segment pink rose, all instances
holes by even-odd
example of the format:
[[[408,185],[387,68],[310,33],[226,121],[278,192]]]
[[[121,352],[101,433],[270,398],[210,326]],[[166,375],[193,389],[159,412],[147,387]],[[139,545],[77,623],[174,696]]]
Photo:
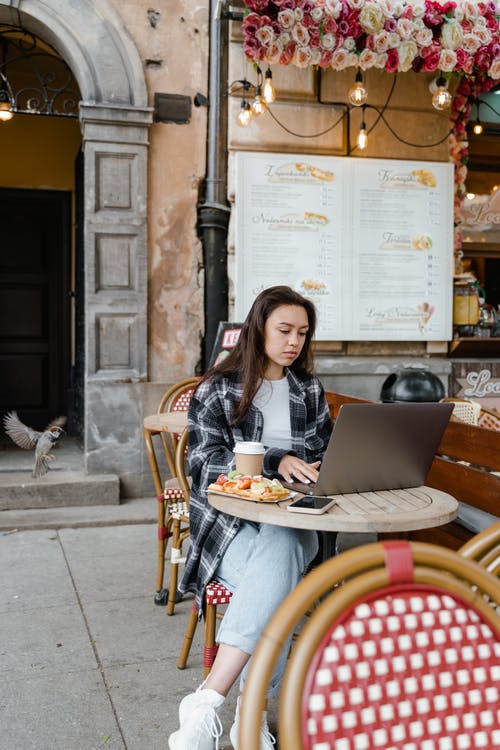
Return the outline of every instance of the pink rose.
[[[257,30],[261,27],[261,20],[260,16],[255,13],[251,13],[242,21],[242,29],[244,33],[250,35],[255,34]]]
[[[323,28],[324,26],[324,32],[326,33],[335,34],[338,30],[338,25],[336,21],[331,17],[327,16],[324,21]]]
[[[457,57],[454,50],[448,49],[443,49],[439,56],[439,62],[438,66],[441,71],[446,72],[450,72],[454,70],[457,62]]]
[[[422,66],[421,70],[425,72],[433,72],[438,68],[440,56],[438,52],[434,52],[425,58]]]
[[[294,12],[290,9],[283,9],[278,14],[278,19],[280,26],[284,29],[291,29],[295,24],[295,16]]]
[[[364,49],[361,53],[359,57],[359,66],[362,70],[366,70],[375,66],[377,59],[378,55],[373,51],[369,49]]]
[[[279,65],[289,65],[291,62],[294,55],[296,46],[295,42],[290,42],[283,51],[279,59]]]
[[[387,60],[385,66],[385,70],[390,73],[394,72],[398,69],[399,63],[399,58],[397,50],[393,49],[389,49],[387,53]]]
[[[388,19],[387,19],[384,25],[384,29],[389,32],[395,32],[397,29],[397,23],[396,19],[392,18]]]
[[[491,56],[489,51],[487,47],[481,47],[476,54],[474,58],[474,62],[477,69],[481,72],[486,72],[491,64]]]
[[[488,72],[490,77],[494,80],[498,80],[500,77],[500,58],[498,57],[494,59]]]
[[[324,50],[321,55],[320,61],[319,63],[320,67],[325,68],[329,67],[331,63],[333,55],[333,52],[330,50]]]
[[[297,23],[294,27],[292,31],[292,36],[295,41],[301,46],[307,46],[309,42],[310,35],[308,31],[301,23]]]
[[[305,47],[297,46],[293,57],[293,61],[296,66],[300,68],[304,68],[308,67],[311,61],[311,52],[309,48]]]

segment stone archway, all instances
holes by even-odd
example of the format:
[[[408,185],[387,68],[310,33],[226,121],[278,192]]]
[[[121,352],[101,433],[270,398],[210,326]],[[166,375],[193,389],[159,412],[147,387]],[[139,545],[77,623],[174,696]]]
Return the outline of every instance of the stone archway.
[[[80,114],[84,154],[84,274],[85,360],[83,377],[85,466],[88,474],[115,473],[120,477],[123,495],[139,495],[143,453],[140,383],[147,379],[147,167],[148,127],[152,121],[152,109],[147,106],[147,90],[140,58],[119,17],[107,0],[81,0],[77,4],[63,0],[0,0],[0,21],[8,24],[23,25],[52,45],[71,67],[81,91]]]

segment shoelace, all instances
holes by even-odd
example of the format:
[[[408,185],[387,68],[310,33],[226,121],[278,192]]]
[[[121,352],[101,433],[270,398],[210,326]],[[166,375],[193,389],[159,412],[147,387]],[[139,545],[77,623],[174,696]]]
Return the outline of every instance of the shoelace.
[[[219,717],[214,709],[210,713],[210,718],[207,717],[202,720],[205,726],[215,740],[215,750],[219,750],[219,739],[223,733],[223,729],[222,724]]]
[[[266,724],[263,723],[261,727],[261,735],[262,733],[264,739],[274,746],[276,742],[276,738],[272,734],[269,729],[269,728],[266,721]]]

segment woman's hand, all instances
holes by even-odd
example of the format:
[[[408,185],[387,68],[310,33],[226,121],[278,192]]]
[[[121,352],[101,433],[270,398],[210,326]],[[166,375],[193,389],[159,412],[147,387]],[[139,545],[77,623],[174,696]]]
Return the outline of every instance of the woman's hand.
[[[321,462],[319,461],[309,464],[296,456],[285,454],[281,460],[278,469],[279,472],[287,482],[297,481],[305,483],[315,482],[318,476],[318,468]]]

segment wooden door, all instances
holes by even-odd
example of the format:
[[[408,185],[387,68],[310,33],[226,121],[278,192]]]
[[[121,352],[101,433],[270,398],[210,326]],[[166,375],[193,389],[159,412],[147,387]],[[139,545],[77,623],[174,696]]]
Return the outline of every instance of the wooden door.
[[[59,191],[0,188],[0,410],[4,412],[11,409],[17,410],[22,420],[33,427],[42,428],[54,417],[68,412],[67,395],[69,364],[69,289],[71,192]]]

